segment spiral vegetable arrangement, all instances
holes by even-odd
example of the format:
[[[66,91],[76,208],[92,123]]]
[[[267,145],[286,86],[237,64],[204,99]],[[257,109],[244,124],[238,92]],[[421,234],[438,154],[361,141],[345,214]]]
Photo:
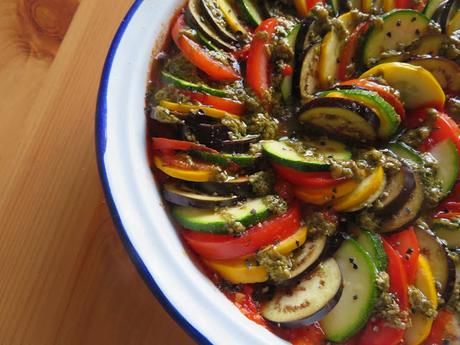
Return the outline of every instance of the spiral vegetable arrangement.
[[[456,122],[460,107],[460,9],[457,1],[362,0],[321,2],[316,0],[272,1],[238,0],[189,0],[173,21],[170,32],[171,41],[156,55],[146,100],[151,140],[152,165],[173,217],[186,244],[199,256],[209,276],[246,316],[294,344],[321,344],[327,341],[361,345],[432,344],[460,341],[452,325],[459,309],[460,287],[456,277],[455,263],[460,240],[459,160],[460,132]]]

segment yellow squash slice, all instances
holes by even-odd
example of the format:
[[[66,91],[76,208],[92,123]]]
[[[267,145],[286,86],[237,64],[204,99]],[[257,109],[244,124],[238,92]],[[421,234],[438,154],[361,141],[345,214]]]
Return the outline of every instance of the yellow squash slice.
[[[160,170],[169,176],[182,180],[194,182],[204,182],[213,181],[215,174],[215,172],[211,170],[187,170],[169,166],[165,165],[159,156],[154,156],[153,161],[155,166]]]
[[[164,100],[160,101],[160,106],[161,106],[172,111],[180,113],[184,113],[184,117],[186,115],[191,111],[195,111],[199,110],[203,111],[205,115],[218,119],[221,119],[225,117],[230,117],[239,118],[238,116],[219,109],[203,106],[191,104],[181,104]]]

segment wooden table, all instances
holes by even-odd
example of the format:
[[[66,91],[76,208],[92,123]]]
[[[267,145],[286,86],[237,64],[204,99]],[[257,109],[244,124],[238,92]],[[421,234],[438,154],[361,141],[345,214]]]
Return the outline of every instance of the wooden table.
[[[113,225],[104,200],[96,167],[94,137],[94,116],[97,90],[102,67],[109,45],[118,25],[133,0],[0,0],[0,240],[0,343],[9,345],[74,344],[163,344],[186,345],[194,343],[167,315],[144,284],[127,255]]]

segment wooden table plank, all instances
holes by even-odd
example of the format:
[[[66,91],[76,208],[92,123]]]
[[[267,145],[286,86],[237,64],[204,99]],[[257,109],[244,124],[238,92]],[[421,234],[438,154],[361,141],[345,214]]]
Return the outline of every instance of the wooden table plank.
[[[104,201],[96,168],[94,145],[94,113],[99,78],[108,47],[118,25],[131,3],[127,0],[81,0],[79,4],[74,0],[3,0],[0,5],[0,90],[6,97],[0,103],[0,189],[0,306],[0,340],[7,344],[192,344],[191,340],[172,322],[149,292],[132,265],[113,227]]]

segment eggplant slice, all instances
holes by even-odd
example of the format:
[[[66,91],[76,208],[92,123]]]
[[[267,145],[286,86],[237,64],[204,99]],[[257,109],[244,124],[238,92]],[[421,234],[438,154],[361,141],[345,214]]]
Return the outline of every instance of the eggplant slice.
[[[402,207],[409,199],[416,186],[415,177],[409,166],[403,164],[398,172],[394,175],[388,178],[387,179],[387,183],[380,199],[379,198],[380,204],[377,214],[381,216],[391,215],[399,211]]]
[[[403,229],[407,226],[417,218],[422,208],[424,199],[424,188],[423,184],[422,179],[419,173],[414,172],[413,177],[414,175],[415,186],[407,201],[398,208],[390,215],[386,215],[381,227],[379,231],[381,233],[386,233],[395,232]]]
[[[208,23],[205,19],[201,12],[200,0],[189,0],[186,9],[185,15],[185,19],[188,25],[199,31],[210,40],[217,46],[222,49],[230,51],[235,50],[234,46],[228,42],[222,39]]]
[[[218,196],[230,196],[234,195],[242,197],[248,197],[254,195],[253,189],[248,176],[238,178],[223,182],[209,181],[211,182],[185,182],[187,186],[191,188],[199,191],[205,193]]]
[[[200,0],[201,9],[205,16],[215,29],[225,41],[232,43],[238,43],[238,38],[231,32],[227,29],[227,25],[225,21],[224,17],[217,3],[213,0]]]
[[[178,183],[166,183],[163,187],[163,195],[166,200],[174,204],[181,206],[189,206],[198,208],[202,208],[225,207],[234,205],[243,198],[241,197],[233,195],[229,196],[215,196],[196,192]]]
[[[380,126],[380,121],[376,113],[370,108],[362,103],[339,97],[321,97],[313,100],[305,105],[299,112],[299,121],[311,128],[315,128],[334,136],[348,139],[354,142],[362,143],[365,142],[372,142],[376,140],[378,131]]]
[[[341,273],[338,265],[334,258],[329,258],[318,266],[314,271],[304,277],[298,284],[284,288],[278,289],[271,300],[263,304],[261,310],[262,315],[268,320],[272,322],[277,323],[282,327],[293,328],[311,324],[323,318],[338,302],[342,293],[343,286]]]
[[[456,271],[455,264],[451,258],[447,247],[432,231],[418,227],[414,227],[419,244],[422,255],[423,254],[427,257],[439,292],[445,301],[449,301],[453,291],[456,279]]]

